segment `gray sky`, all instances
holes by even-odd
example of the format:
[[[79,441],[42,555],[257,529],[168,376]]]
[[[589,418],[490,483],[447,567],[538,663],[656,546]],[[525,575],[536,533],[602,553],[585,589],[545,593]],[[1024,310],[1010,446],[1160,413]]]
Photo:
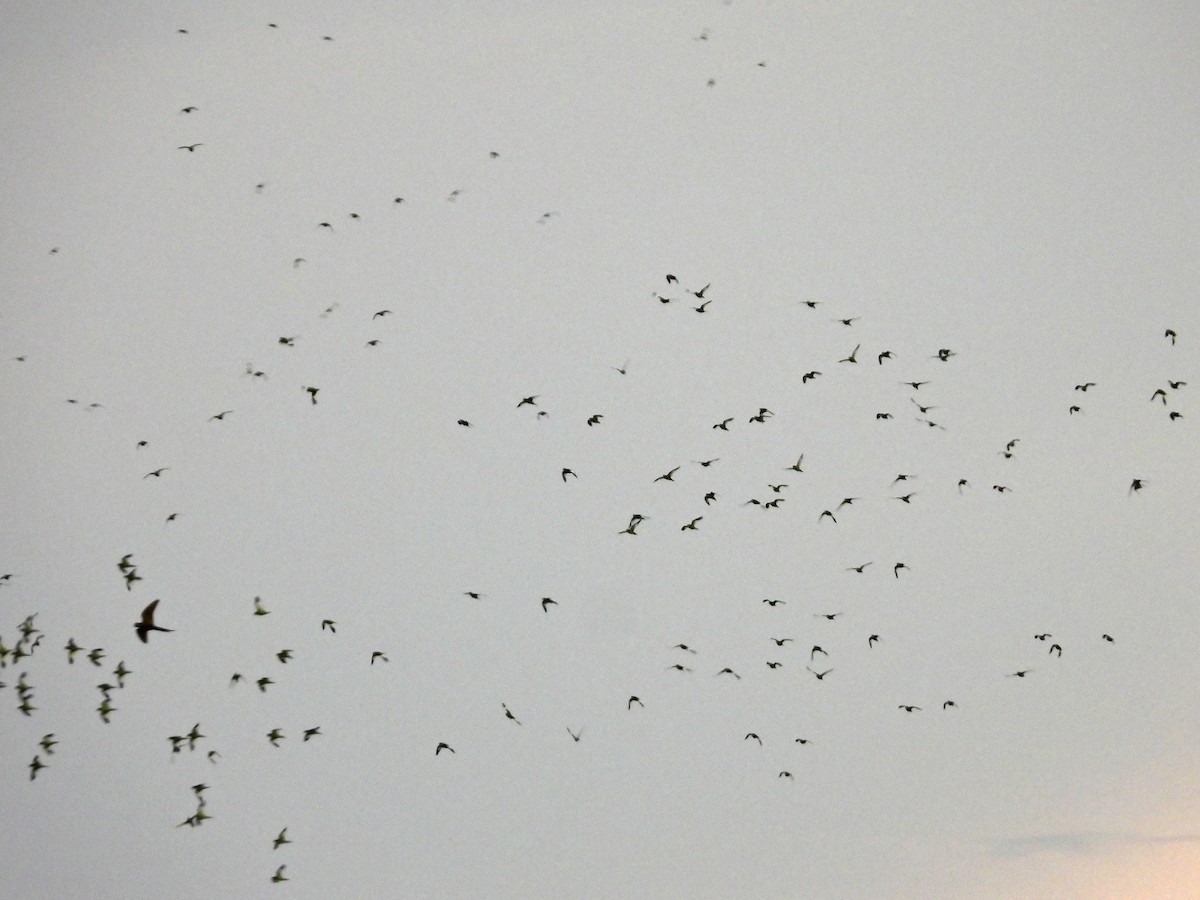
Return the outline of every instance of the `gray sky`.
[[[1199,12],[1191,5],[670,3],[239,4],[7,4],[0,14],[5,229],[0,230],[0,384],[6,465],[0,470],[0,635],[11,650],[31,613],[42,645],[0,671],[4,890],[15,897],[294,896],[832,898],[1195,897],[1200,890],[1197,766],[1197,447]],[[95,710],[119,660],[131,669],[106,725]],[[139,644],[131,626],[154,598],[162,632]],[[174,755],[167,740],[199,723],[203,738]],[[200,782],[211,819],[187,828]],[[115,563],[128,553],[141,579],[128,590]],[[67,639],[106,657],[67,663]],[[20,674],[37,709],[21,715]]]

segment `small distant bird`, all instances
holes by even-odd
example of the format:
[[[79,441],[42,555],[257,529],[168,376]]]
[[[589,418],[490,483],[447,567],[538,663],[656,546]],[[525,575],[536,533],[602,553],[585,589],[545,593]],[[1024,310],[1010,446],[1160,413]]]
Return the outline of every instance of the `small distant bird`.
[[[320,726],[316,726],[308,729],[305,729],[303,733],[303,742],[306,742],[316,736],[321,736]]]
[[[717,496],[715,492],[709,491],[704,496],[704,501],[706,506],[710,505],[710,502],[715,502]]]
[[[198,111],[198,107],[193,106],[189,105],[181,109],[180,112],[183,114],[189,114],[193,112]]]
[[[47,765],[41,762],[39,757],[36,753],[29,765],[30,773],[30,780],[32,781],[36,779],[38,772],[42,769],[47,767]]]
[[[894,576],[898,578],[899,569],[908,569],[908,566],[902,562],[898,562],[893,566]]]
[[[1114,642],[1113,637],[1106,633],[1101,635],[1102,640],[1110,643]]]
[[[871,634],[868,639],[868,644],[869,648],[873,647],[874,643],[879,642],[880,638],[878,634]]]
[[[685,644],[681,643],[673,646],[671,649],[679,649],[689,653],[696,654],[696,650]]]
[[[558,605],[557,601],[556,601],[549,597],[543,597],[541,600],[541,605],[544,612],[548,612],[548,607],[551,605]]]
[[[766,663],[768,667],[772,669],[776,669],[782,666],[782,663],[777,661],[767,661]]]
[[[631,709],[634,702],[636,702],[640,707],[644,708],[644,704],[639,697],[635,695],[631,695],[627,703],[627,709]]]
[[[54,739],[54,733],[48,733],[42,737],[39,743],[45,753],[52,756],[54,752],[52,748],[59,742]]]
[[[561,472],[561,477],[563,482],[565,483],[568,475],[578,479],[577,475],[572,469],[568,468],[563,468]]]
[[[378,311],[373,314],[372,319],[378,318],[393,314],[392,309],[383,309]]]
[[[846,570],[849,571],[854,571],[860,574],[864,572],[865,568],[873,563],[870,561],[860,565],[848,567]]]
[[[824,618],[830,621],[834,621],[838,617],[843,614],[839,612],[840,613],[829,614],[819,613],[815,613],[814,617]]]
[[[810,662],[815,658],[815,654],[819,652],[824,656],[828,656],[827,652],[819,645],[813,645],[810,651]]]
[[[838,361],[840,362],[857,363],[856,355],[861,345],[861,344],[855,346],[854,350],[846,357]]]
[[[890,350],[886,350],[878,354],[877,361],[881,366],[884,359],[890,359],[894,358],[892,353]]]
[[[1140,490],[1144,487],[1144,483],[1143,479],[1136,478],[1132,480],[1128,493],[1131,494]]]
[[[1170,341],[1173,346],[1176,342],[1177,334],[1173,329],[1167,328],[1164,333],[1164,337],[1170,340]]]
[[[603,417],[603,414],[594,414],[587,419],[586,422],[589,427],[599,424]]]
[[[275,682],[267,676],[263,676],[255,682],[261,692],[265,693],[269,685],[273,685]]]
[[[704,300],[705,291],[711,286],[711,282],[697,291],[688,291],[694,296],[698,299]]]
[[[673,475],[681,468],[677,466],[666,473],[655,478],[653,482],[662,481],[673,481]]]
[[[694,310],[699,313],[705,313],[707,307],[711,302],[711,300],[706,300],[697,306],[693,307]]]
[[[780,605],[786,605],[786,601],[775,599],[763,599],[763,603],[773,607]]]
[[[1069,414],[1074,414],[1081,411],[1081,407],[1077,405],[1071,405],[1068,410]]]
[[[182,149],[187,150],[190,152],[194,152],[196,148],[203,145],[202,143],[193,143],[195,144],[185,145],[180,146],[176,149]]]
[[[1023,678],[1032,670],[1028,669],[1024,670],[1019,670],[1013,673],[1011,673],[1006,677],[1014,677]]]
[[[135,630],[140,641],[144,643],[148,643],[148,635],[150,631],[170,632],[174,629],[169,629],[158,626],[154,623],[154,616],[157,605],[160,601],[156,599],[149,604],[143,610],[139,622],[135,623]]]
[[[773,637],[769,639],[774,642],[778,646],[782,647],[785,643],[793,642],[793,639],[789,638],[775,638]],[[781,601],[775,601],[776,603]]]
[[[370,660],[370,665],[374,665],[375,661],[379,659],[386,663],[390,661],[385,652],[376,650],[372,652]]]
[[[519,408],[525,405],[531,405],[535,406],[537,405],[536,401],[540,395],[531,395],[521,399],[517,406]]]
[[[725,674],[732,675],[735,679],[740,680],[741,676],[729,667],[725,667],[716,674],[719,676]]]
[[[935,357],[936,358],[943,362],[947,361],[952,357],[956,355],[951,349],[939,349]]]
[[[836,524],[837,520],[832,511],[826,509],[821,512],[818,518],[818,521],[825,517],[827,517]]]
[[[779,773],[778,778],[786,778],[791,780],[795,780],[791,772],[784,770]]]
[[[901,384],[907,385],[911,387],[915,390],[919,390],[921,386],[925,385],[929,383],[928,381],[913,381],[911,382],[901,382]]]
[[[665,277],[668,284],[674,283],[678,283],[678,280],[676,276],[668,273]]]
[[[680,530],[698,530],[697,523],[703,519],[703,516],[699,516],[692,519],[689,523],[682,526]]]
[[[813,380],[824,373],[816,370],[812,370],[802,374],[802,384],[804,384],[811,380]]]
[[[857,321],[860,317],[853,317],[849,318],[843,318],[835,320],[848,327],[852,326],[853,322]]]
[[[1062,653],[1062,647],[1057,643],[1053,643],[1050,647],[1048,652],[1052,654],[1056,652],[1061,659]]]
[[[282,845],[292,843],[292,841],[286,838],[286,833],[287,829],[285,826],[276,837],[273,842],[273,850],[278,848]]]
[[[435,756],[439,755],[443,750],[449,751],[452,754],[456,752],[450,745],[444,742],[439,742],[435,749]]]
[[[520,722],[506,705],[503,701],[501,705],[507,719],[514,721],[516,724],[521,725],[522,723]]]
[[[1187,382],[1183,381],[1172,381],[1168,380],[1168,385],[1172,390],[1176,390],[1183,386],[1187,386]]]
[[[1096,386],[1096,383],[1092,382],[1086,382],[1088,383],[1078,384],[1074,386],[1074,391],[1086,392],[1090,388]]]
[[[271,879],[272,883],[277,883],[290,880],[283,874],[287,866],[286,865],[280,865]]]
[[[228,415],[232,413],[232,410],[224,410],[220,412],[209,417],[208,421],[219,421],[224,419]]]
[[[1039,634],[1035,634],[1033,638],[1040,641],[1044,641],[1049,638],[1053,636],[1051,633],[1043,633]]]
[[[68,652],[68,663],[73,665],[75,654],[81,651],[83,648],[76,644],[72,638],[70,638],[67,645],[63,648]]]
[[[910,713],[915,711],[919,711],[923,708],[913,705],[902,705],[904,704],[898,706],[898,708]]]
[[[948,708],[955,707],[958,705],[952,700],[946,700],[942,706],[943,710]]]
[[[1008,492],[1012,489],[1007,486],[996,484],[992,485],[993,490],[999,493],[1003,493]]]
[[[328,619],[323,619],[321,623],[321,630],[329,629],[332,633],[336,633],[336,621]]]
[[[320,389],[315,387],[306,386],[302,389],[309,394],[312,405],[317,405],[317,395]]]
[[[254,598],[254,616],[261,616],[268,615],[269,611],[262,606],[260,597],[256,596]]]
[[[275,654],[281,663],[286,664],[292,657],[293,651],[289,649],[284,649]]]
[[[752,739],[758,742],[759,745],[762,746],[762,741],[759,735],[752,732],[745,735],[744,740],[748,740]]]
[[[169,467],[162,467],[152,471],[143,476],[143,480],[150,477],[161,477],[162,473],[169,470]]]
[[[785,468],[785,470],[790,470],[798,472],[802,472],[803,454],[798,457],[797,462]]]
[[[267,737],[272,746],[278,746],[278,741],[285,738],[285,737],[280,728],[273,728],[267,735]]]
[[[823,680],[825,676],[832,672],[834,670],[832,668],[824,671],[825,672],[819,672],[809,667],[805,667],[819,680]]]
[[[457,419],[457,424],[464,427],[472,427],[470,422],[465,419]]]
[[[578,732],[573,731],[570,727],[566,729],[572,738],[574,742],[579,742],[581,738],[582,730],[581,728]]]
[[[729,423],[733,421],[732,416],[712,426],[713,430],[718,429],[728,431],[728,427]]]
[[[965,485],[969,487],[969,483],[967,479],[963,478],[957,482],[957,486],[961,495],[962,489]]]

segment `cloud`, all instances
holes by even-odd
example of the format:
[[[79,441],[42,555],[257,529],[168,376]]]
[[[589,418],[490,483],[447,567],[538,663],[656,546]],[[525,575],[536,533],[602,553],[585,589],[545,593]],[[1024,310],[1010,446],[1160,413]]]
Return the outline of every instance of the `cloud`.
[[[1194,834],[1168,835],[1152,835],[1134,832],[1078,831],[1005,838],[993,843],[991,853],[995,857],[1018,858],[1043,853],[1090,855],[1122,845],[1138,845],[1200,842],[1200,835]]]

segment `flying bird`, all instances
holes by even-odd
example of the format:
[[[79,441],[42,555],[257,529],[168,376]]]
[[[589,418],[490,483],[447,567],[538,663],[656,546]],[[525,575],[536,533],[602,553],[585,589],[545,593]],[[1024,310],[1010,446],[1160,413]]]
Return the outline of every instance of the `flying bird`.
[[[435,756],[439,755],[443,750],[449,751],[452,754],[456,752],[450,745],[444,742],[439,742],[435,749]]]
[[[150,472],[143,476],[143,480],[150,477],[161,477],[162,473],[169,470],[169,467],[162,467]]]
[[[285,826],[273,840],[273,850],[278,848],[282,845],[292,843],[292,840],[287,839],[286,834],[287,829]]]
[[[662,481],[673,481],[673,475],[681,468],[677,466],[666,473],[655,478],[653,482]]]
[[[506,705],[506,704],[502,702],[502,708],[505,714],[506,718],[515,722],[516,724],[521,725],[522,723],[520,722]]]
[[[541,605],[544,612],[548,612],[548,607],[551,605],[558,605],[557,601],[556,601],[549,597],[543,597],[541,600]]]
[[[182,149],[187,150],[190,152],[194,152],[196,148],[203,145],[202,143],[193,143],[195,144],[185,145],[180,146],[176,149]]]
[[[139,622],[135,623],[135,630],[139,639],[144,643],[148,643],[148,635],[150,631],[170,632],[174,629],[169,629],[158,626],[154,622],[154,616],[157,605],[160,601],[156,599],[149,604],[143,610]]]

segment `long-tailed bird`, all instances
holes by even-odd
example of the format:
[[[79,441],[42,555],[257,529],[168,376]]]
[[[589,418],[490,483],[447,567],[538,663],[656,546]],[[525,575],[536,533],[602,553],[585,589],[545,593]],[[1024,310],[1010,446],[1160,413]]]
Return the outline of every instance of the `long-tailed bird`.
[[[148,635],[150,631],[170,632],[174,629],[169,629],[158,626],[154,622],[154,616],[157,605],[160,601],[156,599],[149,604],[143,610],[139,622],[135,623],[135,630],[139,639],[144,643],[148,643]]]

